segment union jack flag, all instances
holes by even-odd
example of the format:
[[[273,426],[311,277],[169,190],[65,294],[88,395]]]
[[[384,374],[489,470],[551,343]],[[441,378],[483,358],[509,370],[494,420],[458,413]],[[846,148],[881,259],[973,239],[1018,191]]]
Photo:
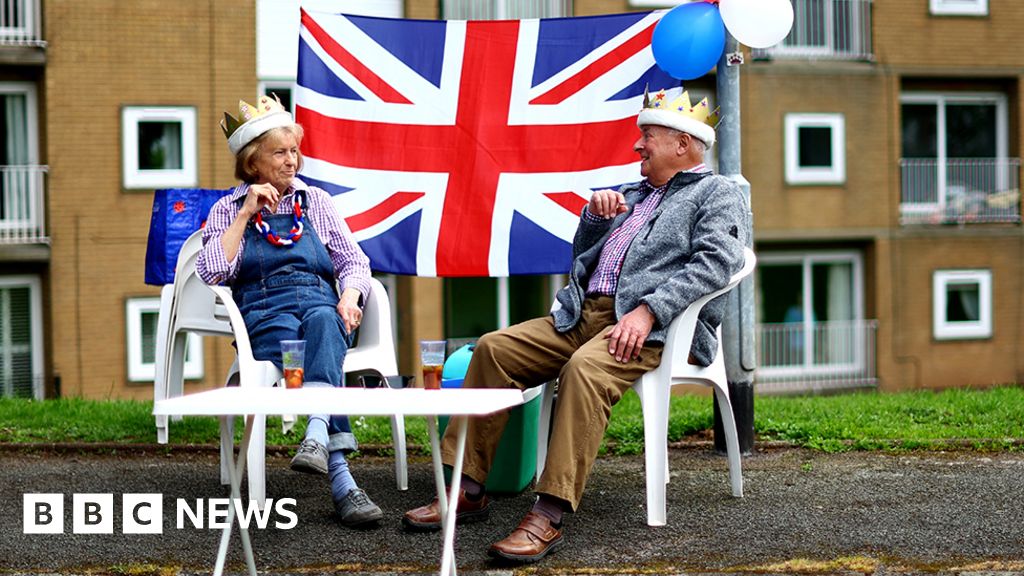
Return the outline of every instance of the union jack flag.
[[[579,214],[594,190],[639,180],[639,164],[631,145],[639,135],[635,123],[645,85],[655,90],[680,84],[656,67],[649,42],[661,12],[591,17],[510,21],[418,21],[302,11],[295,116],[305,129],[303,180],[332,192],[338,208],[377,271],[424,276],[497,276],[567,272]]]

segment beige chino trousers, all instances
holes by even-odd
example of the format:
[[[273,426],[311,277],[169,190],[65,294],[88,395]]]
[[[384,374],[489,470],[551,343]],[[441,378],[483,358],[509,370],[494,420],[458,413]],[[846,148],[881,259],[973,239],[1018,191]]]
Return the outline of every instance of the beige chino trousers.
[[[484,335],[478,341],[464,380],[464,387],[487,388],[513,387],[525,390],[558,378],[558,393],[545,467],[534,491],[567,501],[575,511],[582,496],[588,475],[596,458],[613,406],[639,377],[659,365],[663,348],[661,344],[644,346],[636,359],[621,364],[609,353],[606,335],[616,324],[613,297],[604,296],[585,298],[580,323],[566,334],[556,331],[551,316],[532,320]],[[509,418],[509,411],[502,411],[488,416],[469,417],[463,473],[481,484],[485,482],[493,463],[500,438]],[[442,459],[445,464],[452,465],[454,460],[457,426],[449,425],[442,442]]]

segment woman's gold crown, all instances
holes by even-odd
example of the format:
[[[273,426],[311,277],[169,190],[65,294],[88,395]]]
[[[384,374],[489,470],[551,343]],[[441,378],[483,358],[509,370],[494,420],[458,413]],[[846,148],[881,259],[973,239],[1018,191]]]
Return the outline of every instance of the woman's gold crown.
[[[230,138],[241,126],[250,121],[271,114],[281,112],[287,112],[275,93],[274,97],[264,95],[259,98],[256,105],[251,105],[242,100],[239,100],[237,117],[233,116],[226,111],[223,118],[220,123],[226,137]]]
[[[720,119],[719,108],[711,111],[706,98],[701,99],[696,105],[692,105],[688,92],[684,90],[679,96],[669,102],[666,90],[660,90],[651,96],[645,88],[643,109],[663,110],[696,120],[713,128],[717,126]]]

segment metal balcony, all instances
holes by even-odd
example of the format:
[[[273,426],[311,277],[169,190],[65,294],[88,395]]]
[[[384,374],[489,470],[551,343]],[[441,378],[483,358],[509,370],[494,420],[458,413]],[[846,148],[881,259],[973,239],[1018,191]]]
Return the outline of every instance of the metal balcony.
[[[877,386],[876,367],[876,342],[877,320],[815,322],[808,331],[803,323],[758,324],[756,328],[759,356],[755,379],[757,393],[796,393],[871,387]]]
[[[48,168],[44,166],[0,166],[0,245],[33,244],[50,244],[50,238],[46,235],[45,212],[44,175]]]
[[[1020,222],[1019,158],[987,158],[983,159],[901,159],[901,192],[900,215],[901,224],[955,224],[984,223],[1015,223]]]
[[[41,31],[41,4],[39,0],[0,0],[0,46],[45,46]]]
[[[758,59],[872,60],[871,25],[871,0],[793,0],[794,22],[790,34],[780,43],[770,48],[752,50],[752,58]]]
[[[450,20],[493,20],[539,18],[563,17],[572,15],[572,0],[446,0],[442,2],[443,18]]]

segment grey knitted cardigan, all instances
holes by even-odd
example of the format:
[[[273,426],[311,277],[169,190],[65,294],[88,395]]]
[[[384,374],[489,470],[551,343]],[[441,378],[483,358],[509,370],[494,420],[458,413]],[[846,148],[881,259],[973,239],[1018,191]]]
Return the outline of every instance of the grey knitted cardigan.
[[[615,300],[616,318],[620,318],[645,302],[657,319],[646,343],[664,343],[669,323],[690,304],[704,295],[726,286],[731,276],[742,268],[748,231],[746,202],[740,189],[733,181],[717,175],[680,172],[672,178],[661,202],[634,238],[623,261]],[[565,333],[579,322],[586,287],[599,259],[600,254],[611,232],[626,220],[628,212],[606,221],[592,223],[582,217],[574,239],[570,283],[556,294],[561,308],[552,313],[556,329]],[[714,358],[717,348],[716,328],[722,321],[726,300],[720,297],[705,306],[701,315],[691,352],[702,365],[709,365]],[[643,199],[640,183],[625,185],[620,189],[630,210]]]

